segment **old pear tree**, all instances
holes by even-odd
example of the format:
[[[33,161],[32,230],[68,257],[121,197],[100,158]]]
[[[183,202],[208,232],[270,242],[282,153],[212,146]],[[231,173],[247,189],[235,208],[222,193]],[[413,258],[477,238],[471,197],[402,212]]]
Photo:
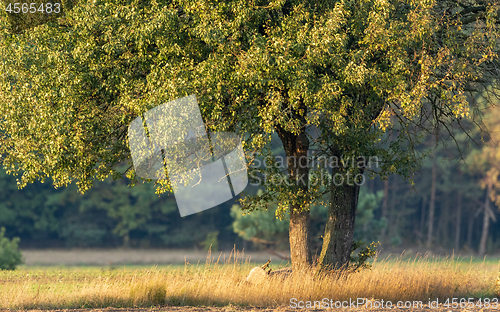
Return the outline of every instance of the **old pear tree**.
[[[175,99],[195,93],[208,131],[231,131],[241,135],[251,176],[267,175],[286,182],[265,185],[263,194],[243,197],[242,208],[250,212],[278,202],[278,217],[288,213],[290,222],[289,242],[294,270],[311,263],[309,240],[309,208],[327,197],[329,210],[319,263],[321,267],[344,266],[349,261],[361,174],[386,176],[395,173],[411,179],[422,157],[412,149],[422,139],[424,130],[441,131],[458,124],[475,105],[467,101],[467,95],[481,91],[484,84],[496,83],[497,55],[497,3],[487,2],[412,0],[346,0],[334,1],[278,0],[230,1],[208,0],[102,0],[63,2],[61,12],[48,17],[40,13],[25,20],[4,10],[10,2],[4,0],[0,21],[0,152],[3,165],[10,173],[19,175],[19,187],[50,177],[57,188],[76,181],[82,193],[91,188],[93,180],[125,174],[117,169],[119,164],[131,161],[126,132],[131,121],[148,110]],[[314,166],[302,165],[298,160],[312,155],[357,160],[345,166],[329,166],[329,162],[319,162]],[[271,143],[272,133],[277,133],[289,162],[283,166],[274,164]],[[158,181],[157,193],[172,191],[168,179]],[[268,157],[268,166],[253,167],[255,156]],[[376,170],[359,159],[378,156]],[[357,176],[349,183],[327,178]],[[126,173],[134,181],[138,180],[132,167]]]

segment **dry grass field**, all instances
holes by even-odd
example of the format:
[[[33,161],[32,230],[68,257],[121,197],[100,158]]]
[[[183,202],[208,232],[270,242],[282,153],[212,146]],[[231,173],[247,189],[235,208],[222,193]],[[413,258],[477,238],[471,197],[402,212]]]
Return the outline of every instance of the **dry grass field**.
[[[425,257],[415,257],[411,259],[377,259],[372,269],[339,278],[334,276],[318,276],[305,272],[284,281],[266,280],[259,284],[245,283],[245,277],[253,266],[243,254],[233,253],[225,259],[211,257],[204,263],[177,266],[131,267],[23,267],[15,271],[0,271],[0,309],[53,309],[150,308],[155,307],[170,310],[180,306],[189,306],[194,308],[181,308],[185,311],[197,311],[204,306],[203,311],[244,311],[274,308],[281,310],[293,310],[294,302],[321,301],[325,298],[333,302],[365,300],[361,307],[366,307],[367,302],[391,301],[394,307],[398,301],[405,302],[421,301],[424,306],[437,299],[442,303],[448,298],[481,298],[483,303],[485,298],[493,298],[495,294],[495,284],[500,267],[499,262],[473,262],[462,259],[441,259]],[[492,302],[487,308],[494,307]],[[472,310],[481,310],[475,306]]]

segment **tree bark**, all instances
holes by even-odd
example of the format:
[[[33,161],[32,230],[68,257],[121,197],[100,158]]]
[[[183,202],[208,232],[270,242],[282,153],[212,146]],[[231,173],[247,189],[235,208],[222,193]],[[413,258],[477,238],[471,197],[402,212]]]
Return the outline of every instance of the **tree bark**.
[[[285,150],[288,162],[289,181],[296,184],[305,194],[308,190],[309,169],[307,161],[307,152],[309,148],[309,141],[305,133],[305,129],[298,135],[285,131],[282,127],[277,127],[277,131]],[[291,259],[293,272],[297,272],[303,268],[308,267],[312,264],[311,258],[309,226],[310,222],[310,210],[304,210],[297,204],[290,206],[290,219],[289,236]]]
[[[449,223],[450,219],[449,208],[449,200],[443,200],[442,203],[441,207],[441,211],[438,224],[439,224],[439,228],[440,232],[438,238],[439,236],[439,241],[441,246],[448,246],[449,242]]]
[[[489,211],[490,207],[490,194],[492,187],[492,181],[490,180],[489,179],[486,195],[484,210],[483,226],[479,250],[479,256],[484,257],[486,253],[486,246],[488,235],[489,225],[490,215]]]
[[[350,258],[353,239],[355,219],[358,201],[360,186],[355,183],[348,185],[333,186],[328,213],[328,217],[325,229],[325,233],[323,239],[323,245],[319,261],[319,265],[321,269],[344,269],[348,266]]]
[[[292,266],[294,272],[296,272],[311,265],[311,256],[309,239],[310,239],[309,231],[310,215],[309,211],[303,211],[297,212],[295,207],[291,206],[291,211],[293,211],[290,215],[290,228],[289,235]]]
[[[425,219],[427,200],[427,198],[424,194],[422,197],[421,213],[420,220],[419,232],[420,234],[420,244],[423,245],[425,241],[424,231],[425,229]]]
[[[123,236],[123,243],[122,248],[126,249],[130,248],[130,238],[129,233],[128,233]]]
[[[386,218],[387,220],[388,201],[389,193],[389,177],[390,179],[389,175],[385,181],[384,179],[384,196],[382,204],[382,218]],[[385,243],[386,228],[387,227],[384,227],[381,232],[381,241]]]
[[[389,237],[387,241],[392,244],[391,241],[393,237],[397,236],[400,230],[398,226],[396,221],[398,216],[395,208],[397,201],[397,195],[400,191],[401,184],[396,180],[398,179],[395,175],[392,180],[392,184],[389,185],[389,189],[391,190],[391,196],[388,208],[387,217],[388,215],[388,224],[390,224],[388,232]]]
[[[460,239],[461,225],[461,221],[462,201],[462,196],[461,192],[458,192],[457,203],[457,209],[455,235],[455,248],[454,246],[455,251],[459,251],[460,249]]]
[[[471,213],[471,215],[469,219],[467,235],[467,244],[468,248],[473,249],[472,246],[472,237],[473,231],[474,217],[474,213]]]
[[[432,176],[431,193],[430,197],[429,214],[429,220],[427,240],[427,246],[429,249],[432,245],[433,228],[434,220],[435,205],[436,189],[437,170],[436,166],[435,159],[433,159],[432,172]]]

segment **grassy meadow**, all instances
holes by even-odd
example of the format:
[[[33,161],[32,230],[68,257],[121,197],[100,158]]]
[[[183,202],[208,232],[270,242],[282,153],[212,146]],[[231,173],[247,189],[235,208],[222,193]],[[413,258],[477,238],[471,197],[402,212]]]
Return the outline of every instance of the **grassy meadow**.
[[[440,258],[422,257],[377,259],[371,269],[340,278],[332,276],[316,276],[306,272],[283,281],[267,280],[258,285],[245,282],[245,277],[254,264],[242,260],[241,254],[235,253],[228,259],[224,260],[209,257],[206,263],[171,266],[73,267],[34,267],[24,266],[14,271],[0,271],[0,309],[40,309],[130,307],[149,307],[161,305],[220,306],[228,305],[274,307],[290,305],[290,298],[296,298],[303,301],[324,299],[343,300],[362,298],[397,301],[424,301],[451,298],[491,298],[495,296],[495,285],[500,267],[500,259],[477,260],[454,258]],[[276,264],[271,268],[279,268]]]

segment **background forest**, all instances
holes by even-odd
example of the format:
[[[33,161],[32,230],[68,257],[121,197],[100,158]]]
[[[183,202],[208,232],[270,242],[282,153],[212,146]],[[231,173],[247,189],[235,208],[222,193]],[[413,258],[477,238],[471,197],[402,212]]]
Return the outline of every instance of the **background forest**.
[[[95,248],[123,247],[140,248],[207,248],[212,245],[212,250],[238,248],[253,249],[284,250],[288,249],[288,222],[277,220],[273,209],[255,212],[243,216],[236,199],[197,214],[181,218],[173,195],[156,195],[153,183],[138,184],[130,188],[126,179],[99,182],[82,197],[74,184],[67,188],[54,189],[50,182],[32,184],[21,190],[17,190],[16,177],[8,175],[2,170],[0,174],[0,227],[6,227],[6,237],[21,237],[21,248],[72,248],[76,247]],[[382,248],[395,247],[409,248],[414,247],[430,248],[445,251],[473,252],[481,254],[497,253],[500,248],[500,228],[495,216],[498,212],[498,165],[499,108],[491,107],[483,110],[483,121],[479,126],[471,124],[472,138],[477,144],[464,145],[465,138],[450,132],[448,137],[437,137],[447,143],[437,148],[429,149],[436,137],[431,135],[417,151],[431,155],[422,165],[420,173],[414,177],[414,185],[393,174],[388,180],[367,179],[361,189],[356,222],[355,240],[380,241]],[[311,211],[313,247],[319,250],[327,212],[326,207],[314,206]],[[255,194],[259,189],[250,185],[246,192]],[[281,146],[276,146],[275,153],[279,154]],[[487,137],[482,130],[489,130]]]

